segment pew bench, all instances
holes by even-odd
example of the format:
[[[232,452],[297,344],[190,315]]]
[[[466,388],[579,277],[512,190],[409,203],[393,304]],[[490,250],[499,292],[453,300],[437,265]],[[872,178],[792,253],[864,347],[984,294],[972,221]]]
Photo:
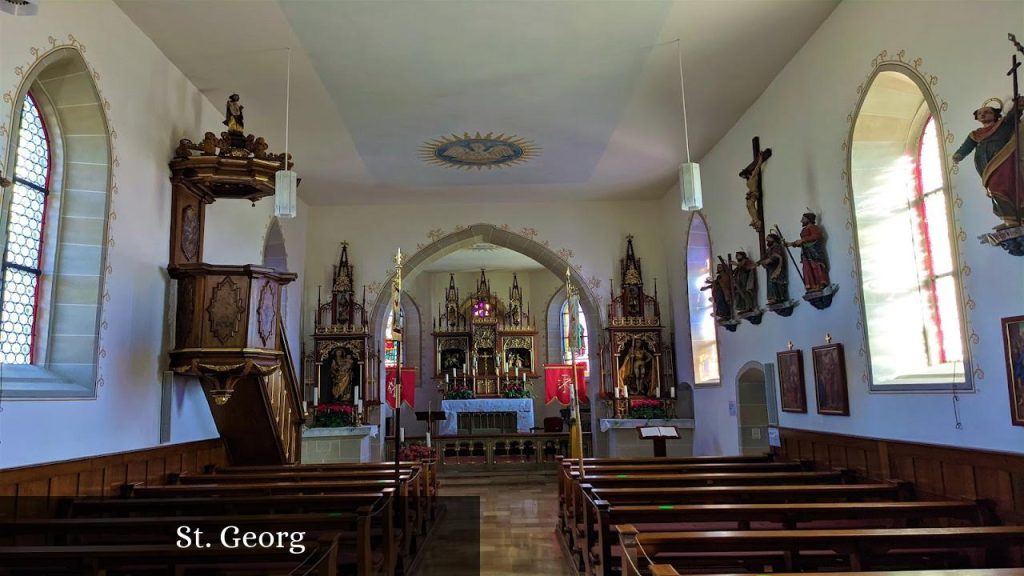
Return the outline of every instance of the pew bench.
[[[337,576],[337,544],[331,541],[308,541],[304,553],[300,555],[291,554],[287,549],[269,548],[225,548],[220,546],[208,548],[180,548],[174,545],[47,546],[0,546],[0,576],[36,574],[42,576],[106,576],[109,571],[140,573],[206,576],[224,570],[246,569],[246,573],[264,576],[286,576],[302,566],[302,572],[318,576]]]
[[[844,559],[847,570],[856,571],[874,567],[889,569],[901,567],[922,568],[922,555],[936,554],[945,559],[948,552],[963,553],[973,568],[1023,566],[1019,547],[1024,546],[1024,526],[997,526],[938,528],[728,531],[662,532],[640,532],[631,524],[616,526],[623,553],[622,576],[640,576],[636,569],[648,559],[677,566],[699,564],[705,573],[716,559],[725,566],[733,566],[739,554],[764,553],[779,557],[785,571],[799,571],[808,566],[834,565],[830,557]]]
[[[358,576],[387,576],[394,573],[394,543],[387,527],[377,531],[377,546],[373,545],[373,519],[379,516],[385,525],[390,524],[390,509],[386,507],[375,511],[367,507],[350,514],[338,512],[291,514],[176,516],[166,517],[153,516],[110,518],[68,518],[23,520],[0,522],[0,538],[17,540],[13,545],[74,546],[163,545],[181,542],[179,530],[183,526],[191,528],[185,536],[190,538],[196,529],[203,531],[203,541],[219,545],[222,531],[229,526],[234,528],[225,535],[232,539],[246,533],[284,533],[290,537],[281,539],[280,544],[291,546],[290,534],[302,532],[302,541],[329,541],[337,543],[336,561],[338,572],[352,573]]]
[[[989,524],[996,520],[992,504],[954,501],[823,503],[682,505],[629,505],[613,506],[606,500],[591,501],[585,510],[584,557],[588,574],[609,576],[618,569],[611,550],[617,542],[614,526],[622,524],[687,524],[686,528],[672,527],[666,530],[748,530],[752,528],[789,529],[825,528],[831,526],[815,526],[832,521],[844,521],[844,526],[855,523],[857,528],[887,528],[919,526],[922,522],[936,523],[954,520],[967,526]]]

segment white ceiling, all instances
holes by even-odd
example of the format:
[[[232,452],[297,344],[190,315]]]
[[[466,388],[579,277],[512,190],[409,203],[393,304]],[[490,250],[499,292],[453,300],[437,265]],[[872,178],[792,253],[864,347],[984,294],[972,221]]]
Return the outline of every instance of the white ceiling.
[[[691,156],[698,160],[730,128],[833,9],[839,0],[639,0],[518,2],[514,0],[342,1],[267,0],[184,2],[117,0],[120,7],[219,109],[232,91],[241,94],[248,131],[267,137],[273,151],[283,150],[286,53],[281,48],[293,46],[289,148],[303,181],[299,195],[312,204],[360,203],[495,202],[657,198],[675,183],[684,148],[677,39],[681,37]],[[431,139],[464,132],[515,135],[540,147],[536,157],[521,165],[478,171],[455,170],[428,164],[417,155],[420,145]]]
[[[531,258],[513,250],[482,242],[478,242],[471,247],[455,251],[419,268],[416,272],[457,272],[478,271],[482,269],[495,272],[500,271],[529,271],[545,269],[542,265]]]

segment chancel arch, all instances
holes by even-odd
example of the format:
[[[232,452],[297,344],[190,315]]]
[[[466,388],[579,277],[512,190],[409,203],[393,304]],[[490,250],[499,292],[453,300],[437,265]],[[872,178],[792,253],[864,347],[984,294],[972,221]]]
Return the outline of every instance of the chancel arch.
[[[22,250],[32,259],[5,265],[5,296],[11,303],[28,298],[16,314],[13,309],[3,316],[4,341],[18,348],[30,347],[29,354],[13,354],[4,361],[4,397],[93,397],[97,375],[98,339],[111,179],[111,150],[107,117],[90,69],[77,47],[63,46],[44,55],[26,72],[14,97],[5,173],[14,176],[15,185],[4,191],[1,227],[6,251]],[[30,182],[20,177],[36,153],[22,145],[29,135],[32,115],[43,128],[36,140],[46,139],[46,182]]]
[[[927,81],[912,67],[897,63],[879,65],[868,82],[852,122],[849,151],[850,197],[853,208],[871,386],[873,390],[940,390],[971,388],[970,356],[966,340],[958,248],[954,238],[954,209],[949,191],[941,116]]]

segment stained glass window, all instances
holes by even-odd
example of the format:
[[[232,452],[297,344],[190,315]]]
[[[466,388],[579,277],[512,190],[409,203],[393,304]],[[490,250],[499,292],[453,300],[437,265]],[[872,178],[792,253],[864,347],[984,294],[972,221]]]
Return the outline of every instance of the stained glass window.
[[[27,94],[22,103],[14,178],[6,234],[6,240],[2,266],[3,274],[0,313],[0,360],[5,363],[28,364],[33,361],[33,336],[36,320],[37,298],[40,281],[41,252],[50,169],[50,148],[43,120],[31,94]]]
[[[581,306],[577,303],[577,313],[578,323],[573,331],[571,325],[573,321],[569,314],[568,299],[561,306],[561,337],[563,361],[569,364],[572,360],[572,342],[571,338],[575,331],[575,360],[577,364],[583,364],[587,366],[585,374],[589,375],[589,368],[587,342],[588,331],[585,317]]]
[[[710,239],[704,218],[698,214],[693,217],[688,237],[687,250],[687,270],[691,341],[695,380],[696,384],[714,384],[720,381],[716,327],[710,291],[705,289],[711,274],[711,250]]]
[[[398,361],[397,352],[398,348],[397,348],[393,333],[394,317],[394,313],[392,310],[389,315],[385,331],[384,354],[384,363],[386,367],[396,366]]]

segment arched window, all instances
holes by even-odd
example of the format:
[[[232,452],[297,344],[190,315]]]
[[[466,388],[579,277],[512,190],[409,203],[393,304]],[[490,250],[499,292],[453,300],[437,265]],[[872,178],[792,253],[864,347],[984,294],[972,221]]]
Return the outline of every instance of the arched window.
[[[93,75],[77,49],[63,47],[48,53],[24,73],[14,101],[13,123],[6,157],[0,159],[15,184],[3,191],[0,224],[0,361],[3,365],[3,396],[27,398],[93,397],[95,393],[107,236],[111,175],[110,136],[102,100],[93,82]]]
[[[582,364],[586,365],[585,375],[589,375],[589,355],[587,345],[588,330],[586,320],[581,306],[577,304],[576,316],[579,321],[575,328],[575,336],[574,340],[577,344],[575,348],[575,360],[577,364]],[[561,305],[561,316],[560,329],[562,357],[564,363],[569,363],[573,360],[572,355],[573,350],[571,339],[573,335],[572,322],[569,311],[568,299]]]
[[[718,384],[720,380],[716,328],[710,291],[703,290],[711,274],[711,248],[710,237],[703,217],[698,213],[692,218],[688,235],[686,252],[687,262],[687,285],[689,305],[691,343],[695,382],[698,385]]]
[[[850,171],[865,320],[873,390],[969,388],[970,372],[966,364],[957,262],[940,127],[934,113],[934,100],[922,79],[909,69],[882,69],[874,76],[859,108],[853,128],[850,151]]]
[[[41,280],[42,245],[50,176],[50,145],[42,116],[31,93],[26,93],[21,108],[12,193],[7,216],[2,266],[2,290],[0,296],[0,361],[9,364],[29,364],[33,362],[36,324]]]
[[[394,339],[393,327],[394,325],[394,311],[389,311],[388,319],[385,327],[384,350],[384,363],[385,367],[392,367],[397,365],[398,361],[398,355],[397,357],[398,348]]]

